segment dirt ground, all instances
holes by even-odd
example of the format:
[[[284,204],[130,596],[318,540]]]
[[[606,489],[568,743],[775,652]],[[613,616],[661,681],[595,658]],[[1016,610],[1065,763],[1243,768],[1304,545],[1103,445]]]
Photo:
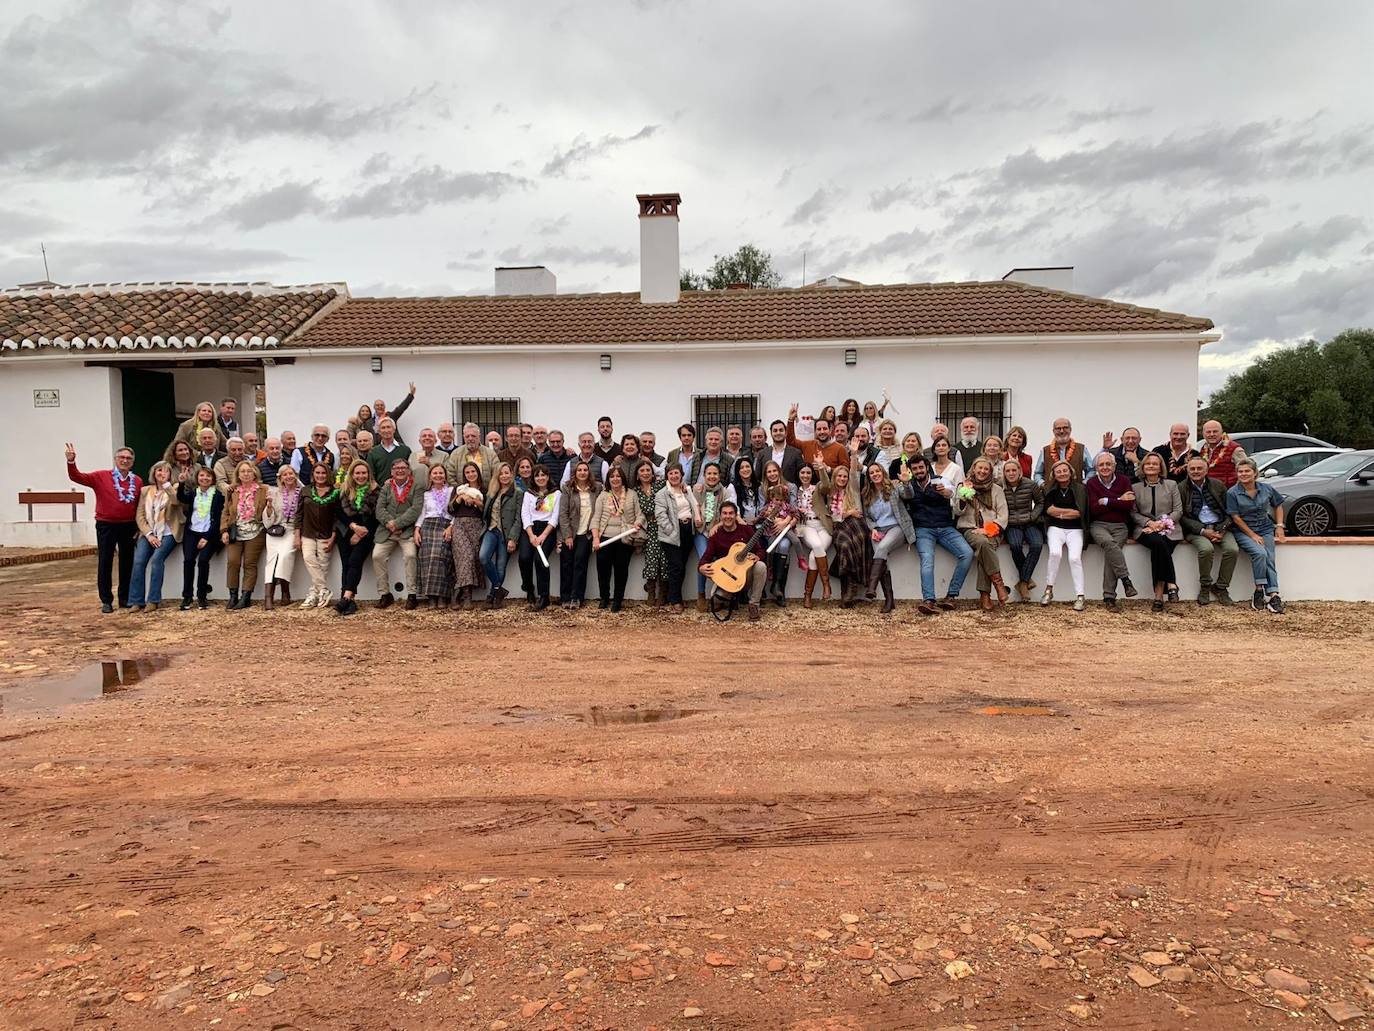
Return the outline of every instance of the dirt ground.
[[[1160,617],[1135,604],[1119,615],[1026,607],[995,617],[968,610],[927,621],[913,611],[768,609],[761,625],[629,612],[374,613],[223,611],[100,616],[90,558],[0,571],[0,1028],[452,1028],[1107,1029],[1332,1027],[1354,1007],[1374,1013],[1374,607],[1294,604],[1286,617],[1187,605]],[[49,681],[105,660],[130,660],[73,686]],[[100,700],[55,706],[104,686]]]

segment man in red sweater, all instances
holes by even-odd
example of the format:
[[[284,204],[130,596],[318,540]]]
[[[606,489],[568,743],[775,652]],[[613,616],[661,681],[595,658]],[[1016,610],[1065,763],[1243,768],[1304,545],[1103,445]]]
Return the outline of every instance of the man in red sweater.
[[[133,450],[123,446],[114,454],[114,468],[85,474],[76,467],[76,454],[73,444],[67,442],[65,450],[68,477],[73,482],[91,488],[95,495],[95,510],[98,557],[97,581],[102,613],[112,613],[114,597],[111,582],[111,567],[116,549],[119,557],[118,601],[120,608],[127,608],[134,554],[138,533],[135,518],[143,480],[131,471],[135,458]]]
[[[1120,580],[1127,597],[1135,597],[1138,592],[1132,583],[1122,549],[1129,535],[1129,522],[1136,498],[1129,479],[1116,471],[1116,458],[1108,451],[1101,451],[1093,462],[1097,473],[1085,481],[1089,510],[1089,536],[1104,551],[1103,600],[1107,609],[1116,610],[1116,581]]]
[[[738,509],[734,502],[726,500],[721,504],[719,522],[707,539],[707,543],[699,564],[699,571],[709,578],[713,571],[713,563],[729,554],[731,546],[737,542],[748,545],[754,535],[755,529],[740,522],[738,518]],[[748,568],[747,577],[749,595],[748,614],[749,621],[758,621],[760,614],[759,605],[765,586],[767,574],[765,563],[756,560]],[[755,541],[751,553],[755,559],[765,558],[763,544],[761,540]]]

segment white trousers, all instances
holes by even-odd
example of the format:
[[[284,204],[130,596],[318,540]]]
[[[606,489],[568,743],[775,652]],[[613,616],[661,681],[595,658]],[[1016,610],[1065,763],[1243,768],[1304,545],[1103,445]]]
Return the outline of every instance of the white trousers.
[[[832,536],[824,530],[819,520],[812,518],[806,520],[798,525],[797,532],[803,543],[810,550],[810,557],[817,560],[825,557],[826,553],[832,542]]]
[[[1082,552],[1084,541],[1084,531],[1080,529],[1069,529],[1053,526],[1047,526],[1047,561],[1046,582],[1047,588],[1054,586],[1062,552],[1067,552],[1071,575],[1076,595],[1084,595],[1084,575],[1082,561]]]
[[[324,550],[324,541],[303,537],[301,553],[311,580],[311,590],[318,594],[327,590],[328,568],[333,552]]]

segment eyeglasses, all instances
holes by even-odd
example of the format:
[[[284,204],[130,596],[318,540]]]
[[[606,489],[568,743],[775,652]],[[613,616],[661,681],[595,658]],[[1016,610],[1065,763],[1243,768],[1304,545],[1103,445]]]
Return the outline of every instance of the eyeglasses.
[[[311,436],[316,439],[327,439],[329,435],[322,433],[316,433]]]

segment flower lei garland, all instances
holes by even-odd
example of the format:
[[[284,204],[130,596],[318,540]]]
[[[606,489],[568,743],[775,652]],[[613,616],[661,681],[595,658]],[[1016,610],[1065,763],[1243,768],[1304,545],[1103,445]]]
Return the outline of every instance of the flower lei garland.
[[[114,488],[119,501],[125,504],[134,502],[136,490],[135,486],[136,476],[131,472],[126,474],[115,468],[111,472]]]

